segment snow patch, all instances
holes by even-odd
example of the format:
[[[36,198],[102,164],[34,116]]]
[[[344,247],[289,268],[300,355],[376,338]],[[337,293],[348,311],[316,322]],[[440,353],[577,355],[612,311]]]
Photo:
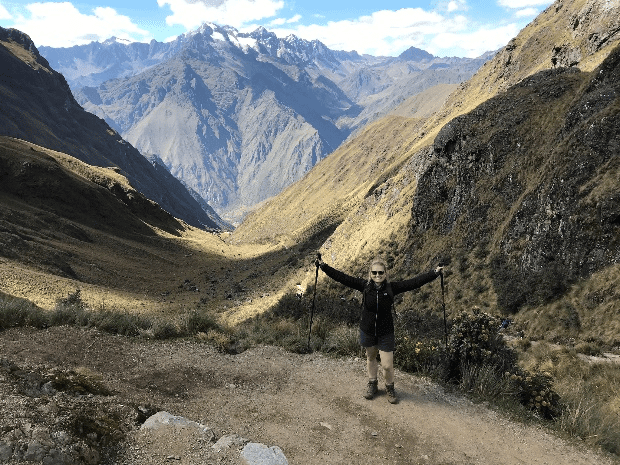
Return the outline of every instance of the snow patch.
[[[248,48],[252,48],[256,50],[258,50],[258,42],[256,39],[249,37],[237,37],[237,40],[240,45],[241,49],[247,50]]]
[[[225,37],[221,32],[215,31],[212,34],[212,36],[213,40],[226,42],[226,38]]]

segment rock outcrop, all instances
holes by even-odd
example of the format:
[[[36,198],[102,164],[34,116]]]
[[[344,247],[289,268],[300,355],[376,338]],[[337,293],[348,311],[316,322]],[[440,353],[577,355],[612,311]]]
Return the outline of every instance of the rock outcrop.
[[[412,207],[411,236],[414,243],[424,243],[425,232],[432,229],[445,236],[451,237],[456,249],[467,251],[478,249],[487,254],[498,302],[504,310],[515,311],[523,304],[540,304],[558,296],[572,282],[620,261],[620,196],[617,191],[620,168],[620,111],[618,104],[620,93],[620,46],[593,73],[583,73],[576,69],[561,68],[535,74],[443,127],[433,145],[434,162],[420,179]]]

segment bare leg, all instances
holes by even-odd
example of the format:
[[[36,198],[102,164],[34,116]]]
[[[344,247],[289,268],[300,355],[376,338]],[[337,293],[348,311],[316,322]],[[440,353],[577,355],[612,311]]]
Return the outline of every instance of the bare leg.
[[[387,384],[394,384],[394,366],[393,368],[394,352],[388,352],[380,351],[380,355],[381,363],[383,370],[385,382]],[[375,361],[376,363],[376,356]]]
[[[368,375],[370,380],[377,380],[378,368],[377,356],[379,351],[377,346],[366,347],[367,363],[367,369]]]

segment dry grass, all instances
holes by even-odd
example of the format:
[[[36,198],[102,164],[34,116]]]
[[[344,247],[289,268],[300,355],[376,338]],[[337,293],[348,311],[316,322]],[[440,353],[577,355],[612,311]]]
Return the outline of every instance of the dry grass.
[[[520,364],[530,370],[537,369],[551,373],[555,380],[554,387],[560,396],[564,407],[561,416],[556,423],[558,429],[574,437],[582,438],[588,444],[601,447],[608,451],[616,454],[620,453],[620,364],[612,362],[595,363],[590,360],[579,357],[576,350],[543,342],[535,344],[521,354]]]
[[[620,312],[620,298],[618,291],[620,284],[620,265],[613,265],[596,273],[585,279],[574,284],[566,295],[548,305],[522,309],[514,319],[524,330],[529,337],[554,342],[566,343],[570,340],[599,342],[608,349],[620,348],[620,322],[617,317]]]

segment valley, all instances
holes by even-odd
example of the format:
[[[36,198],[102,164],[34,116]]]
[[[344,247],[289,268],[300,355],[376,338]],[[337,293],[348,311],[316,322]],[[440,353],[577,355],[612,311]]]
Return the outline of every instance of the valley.
[[[92,76],[71,75],[82,87],[75,99],[66,79],[41,55],[25,32],[0,28],[0,335],[0,397],[5,415],[0,420],[0,456],[19,463],[44,451],[48,463],[61,452],[67,463],[239,462],[237,449],[216,455],[208,438],[164,433],[160,438],[139,433],[146,415],[162,408],[214,427],[216,437],[237,434],[282,447],[291,463],[399,463],[554,463],[581,464],[618,463],[620,436],[620,372],[614,364],[590,363],[593,357],[620,352],[620,4],[606,0],[557,0],[498,52],[438,78],[444,68],[415,50],[387,62],[324,49],[317,43],[302,43],[314,66],[300,67],[288,41],[277,42],[264,28],[247,37],[209,24],[166,48],[155,45],[111,82],[104,66]],[[375,255],[387,261],[391,279],[400,280],[445,265],[445,290],[438,282],[398,299],[398,388],[402,403],[391,407],[381,396],[369,404],[359,394],[365,364],[356,329],[361,296],[314,273],[317,253],[330,265],[361,278]],[[205,159],[201,150],[208,140],[218,146]],[[424,69],[413,69],[411,57],[426,59]],[[233,73],[215,66],[221,59],[237,70]],[[182,140],[167,156],[161,147]],[[308,332],[309,314],[315,314],[313,333]],[[356,68],[344,78],[339,66]],[[412,76],[429,78],[417,87]],[[212,207],[230,212],[222,219]],[[244,218],[234,230],[229,223]]]

